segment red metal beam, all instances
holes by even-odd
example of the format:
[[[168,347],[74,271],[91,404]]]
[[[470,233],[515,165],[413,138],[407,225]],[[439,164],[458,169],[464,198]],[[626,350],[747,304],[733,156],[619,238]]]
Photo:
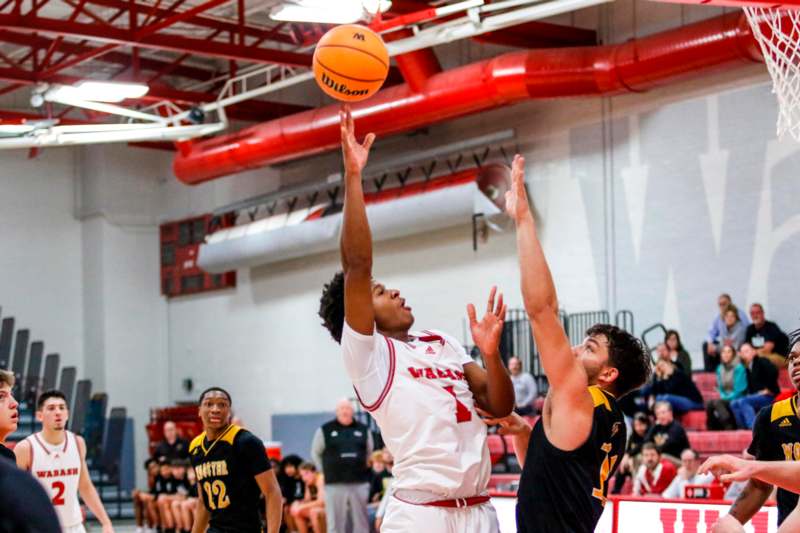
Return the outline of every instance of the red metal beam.
[[[238,24],[217,17],[197,15],[184,22],[199,26],[226,31],[240,31]],[[296,44],[290,36],[279,34],[272,34],[271,30],[252,26],[246,26],[240,30],[250,37],[261,38],[267,36],[269,40],[291,44]],[[129,10],[132,2],[125,0],[88,0],[87,3],[108,7]],[[170,8],[159,8],[153,10],[159,19],[171,16],[173,13]],[[135,4],[145,12],[152,7],[148,5]]]
[[[63,20],[39,17],[22,16],[10,14],[0,14],[0,28],[36,32],[58,36],[87,38],[112,44],[137,46],[154,49],[167,50],[183,53],[194,53],[200,55],[254,63],[275,63],[298,66],[309,66],[311,62],[311,55],[273,49],[255,48],[222,42],[191,38],[175,35],[156,34],[139,38],[124,29],[102,27],[98,25],[74,22],[70,23]]]
[[[155,59],[140,57],[139,60],[141,69],[156,72],[166,71],[169,67],[169,74],[195,80],[204,81],[214,76],[214,72],[200,68],[185,65],[177,66],[170,62]],[[31,34],[0,30],[0,41],[35,48],[48,49],[54,41],[45,37]],[[130,66],[132,59],[131,55],[121,52],[109,52],[95,59],[106,63]],[[66,54],[80,54],[91,52],[95,47],[63,40],[58,50]]]
[[[188,10],[173,15],[148,26],[143,27],[135,33],[137,40],[144,37],[154,34],[160,30],[188,20],[199,14],[229,2],[233,0],[209,0]]]

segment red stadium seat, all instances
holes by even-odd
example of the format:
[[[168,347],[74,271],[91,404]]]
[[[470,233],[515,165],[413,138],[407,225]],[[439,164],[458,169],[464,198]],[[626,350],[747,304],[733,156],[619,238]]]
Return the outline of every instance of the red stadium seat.
[[[702,457],[724,453],[728,453],[738,455],[749,446],[752,438],[751,430],[733,430],[731,431],[688,431],[687,434],[690,444]]]
[[[687,431],[694,430],[702,431],[707,429],[707,417],[705,411],[690,411],[679,417],[679,421]]]
[[[703,398],[704,402],[714,399],[719,399],[719,393],[717,389],[716,376],[714,372],[697,372],[692,374],[692,378]]]

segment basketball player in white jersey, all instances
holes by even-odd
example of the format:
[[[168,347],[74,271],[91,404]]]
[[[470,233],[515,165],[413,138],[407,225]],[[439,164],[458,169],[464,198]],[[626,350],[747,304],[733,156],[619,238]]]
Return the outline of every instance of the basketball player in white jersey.
[[[42,423],[42,431],[26,438],[15,447],[17,463],[20,468],[27,470],[43,485],[57,513],[63,533],[84,533],[83,518],[78,497],[78,493],[102,526],[103,533],[113,533],[113,527],[90,477],[85,460],[86,446],[83,438],[66,430],[69,414],[65,396],[58,390],[43,392],[37,400],[36,418]]]
[[[475,363],[456,340],[442,332],[429,330],[411,332],[414,317],[397,290],[390,290],[372,279],[372,244],[360,177],[375,135],[369,134],[362,145],[355,141],[353,119],[347,106],[340,114],[345,174],[345,199],[341,249],[343,269],[325,288],[321,301],[320,314],[334,339],[341,343],[346,367],[360,401],[378,423],[386,446],[395,458],[393,496],[388,505],[381,529],[381,533],[494,533],[498,531],[497,517],[486,492],[491,467],[486,440],[486,429],[475,409],[479,407],[494,415],[509,415],[514,405],[513,386],[498,351],[505,310],[501,295],[495,304],[496,289],[492,289],[485,316],[479,323],[470,304],[468,311],[474,342],[483,354],[485,370]]]

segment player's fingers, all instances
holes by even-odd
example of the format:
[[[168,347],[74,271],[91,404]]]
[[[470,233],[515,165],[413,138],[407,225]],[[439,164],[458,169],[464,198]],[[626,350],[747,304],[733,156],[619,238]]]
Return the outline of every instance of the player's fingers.
[[[350,132],[354,132],[355,131],[354,124],[354,118],[353,120],[352,112],[349,105],[346,104],[346,112],[347,116],[348,128]]]
[[[504,306],[503,301],[503,294],[504,293],[500,292],[498,298],[497,304],[495,306],[493,310],[494,314],[499,317],[502,310]]]
[[[499,317],[501,322],[504,322],[505,320],[507,309],[507,305],[505,304],[503,304]]]
[[[492,286],[489,297],[487,307],[487,314],[489,314],[493,313],[494,309],[494,304],[496,292],[496,286]]]
[[[364,141],[363,146],[365,150],[369,151],[376,137],[374,133],[368,133]]]
[[[724,474],[720,476],[719,475],[719,480],[723,483],[730,483],[741,480],[739,475],[738,474],[734,472],[735,473]]]
[[[467,307],[467,312],[470,325],[476,324],[477,322],[476,312],[475,308],[473,304],[468,304]]]

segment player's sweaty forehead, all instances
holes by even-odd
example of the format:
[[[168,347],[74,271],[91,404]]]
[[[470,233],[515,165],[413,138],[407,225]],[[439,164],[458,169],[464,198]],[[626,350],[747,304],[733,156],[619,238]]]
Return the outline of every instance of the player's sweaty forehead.
[[[230,406],[230,402],[224,392],[220,391],[214,390],[206,393],[203,397],[202,404],[206,406],[213,406],[228,407]]]

